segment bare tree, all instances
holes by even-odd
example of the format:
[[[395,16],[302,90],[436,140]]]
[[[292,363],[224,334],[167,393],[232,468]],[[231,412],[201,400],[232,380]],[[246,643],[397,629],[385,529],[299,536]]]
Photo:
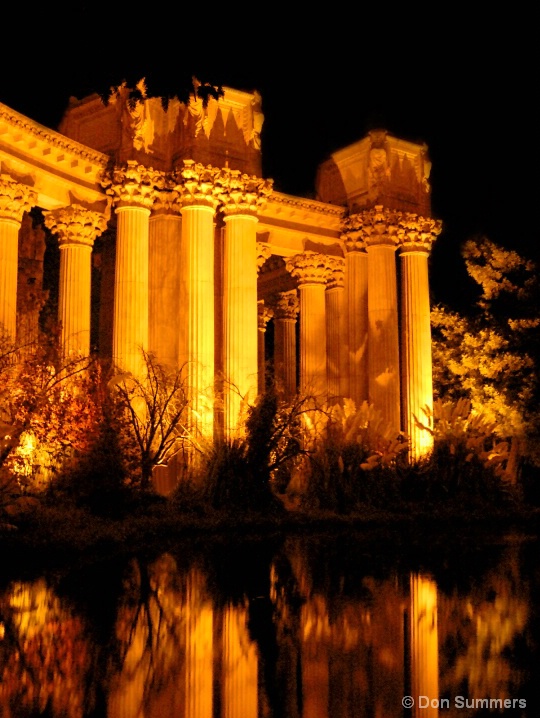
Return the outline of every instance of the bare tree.
[[[156,361],[153,355],[143,350],[145,375],[140,378],[124,373],[117,374],[110,382],[111,390],[124,411],[139,453],[141,476],[141,488],[145,489],[149,488],[154,467],[158,465],[166,465],[184,446],[188,439],[186,426],[189,407],[188,395],[184,377],[181,369],[170,371]]]

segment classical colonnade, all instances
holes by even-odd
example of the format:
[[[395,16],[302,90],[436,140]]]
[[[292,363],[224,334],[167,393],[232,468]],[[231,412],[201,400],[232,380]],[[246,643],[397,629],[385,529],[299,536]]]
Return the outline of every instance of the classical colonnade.
[[[428,255],[441,226],[438,221],[378,205],[343,218],[341,240],[318,251],[305,251],[284,257],[287,269],[298,288],[257,301],[257,272],[272,248],[257,241],[258,212],[272,193],[272,181],[187,160],[172,173],[158,172],[132,161],[108,171],[101,183],[116,215],[116,245],[113,334],[113,361],[124,370],[139,376],[144,373],[142,349],[156,351],[160,360],[185,368],[194,418],[192,429],[197,435],[211,437],[214,430],[214,386],[216,374],[215,261],[217,212],[221,213],[223,242],[220,248],[222,320],[219,340],[222,344],[224,387],[224,432],[231,436],[236,430],[243,396],[254,397],[261,385],[261,357],[265,325],[271,316],[274,323],[276,373],[287,395],[293,395],[296,388],[296,320],[299,316],[300,391],[322,398],[350,397],[358,404],[366,400],[375,405],[397,433],[402,427],[411,439],[414,455],[421,455],[430,445],[430,435],[416,425],[432,402],[432,387]],[[107,227],[111,212],[75,203],[43,212],[46,226],[58,237],[60,252],[59,316],[65,352],[86,355],[90,352],[91,251],[95,240]],[[4,174],[0,179],[0,320],[9,336],[16,337],[17,241],[23,214],[38,202],[32,189]],[[171,337],[160,323],[159,305],[153,309],[152,296],[171,290],[164,279],[167,262],[176,262],[179,280],[172,325],[176,325],[175,348],[160,352],[160,347],[171,346]]]
[[[428,259],[432,243],[441,230],[440,222],[411,213],[389,210],[380,205],[345,218],[341,240],[343,256],[307,251],[287,258],[286,268],[297,281],[298,291],[281,292],[270,303],[270,307],[260,306],[259,330],[264,330],[268,317],[264,310],[269,309],[274,320],[276,373],[289,395],[294,393],[294,375],[291,370],[296,361],[295,318],[298,312],[300,324],[300,392],[332,399],[349,396],[359,406],[364,400],[374,405],[382,414],[389,428],[397,434],[402,427],[411,440],[413,454],[418,457],[430,448],[432,438],[416,421],[427,421],[425,410],[431,408],[433,400]],[[395,255],[397,250],[399,257],[399,273]]]

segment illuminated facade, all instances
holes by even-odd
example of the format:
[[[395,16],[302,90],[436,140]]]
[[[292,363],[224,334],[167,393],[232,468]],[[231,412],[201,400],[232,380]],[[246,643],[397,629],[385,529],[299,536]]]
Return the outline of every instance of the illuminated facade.
[[[323,403],[346,397],[375,404],[391,427],[411,437],[412,455],[418,457],[430,447],[430,434],[416,425],[432,402],[428,267],[429,249],[442,228],[430,215],[430,165],[426,147],[377,131],[337,152],[319,167],[315,200],[275,192],[271,181],[261,177],[261,96],[226,88],[220,100],[210,99],[206,106],[196,97],[187,105],[173,99],[165,109],[158,98],[130,100],[129,90],[121,87],[105,105],[97,95],[72,101],[56,133],[0,104],[0,322],[11,337],[21,336],[21,268],[21,229],[31,208],[41,208],[45,227],[59,239],[59,314],[65,351],[86,354],[91,350],[91,287],[100,294],[99,350],[127,372],[142,373],[142,347],[171,368],[185,367],[194,415],[192,431],[209,438],[217,430],[233,436],[245,401],[252,401],[264,384],[265,352],[272,346],[275,375],[286,395],[310,393]],[[92,284],[92,268],[99,266],[100,290]]]

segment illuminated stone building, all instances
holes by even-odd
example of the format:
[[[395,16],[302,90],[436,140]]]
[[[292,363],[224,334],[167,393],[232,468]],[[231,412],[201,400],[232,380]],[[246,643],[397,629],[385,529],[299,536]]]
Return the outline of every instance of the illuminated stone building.
[[[38,256],[29,266],[19,248],[28,211],[41,208],[44,225],[58,240],[60,260],[58,300],[64,350],[85,354],[91,351],[91,291],[99,291],[99,351],[123,369],[139,375],[143,370],[141,347],[168,366],[185,368],[194,414],[193,430],[208,438],[217,430],[231,436],[236,431],[243,397],[252,400],[264,385],[265,350],[271,336],[275,376],[286,395],[309,393],[321,401],[350,397],[358,404],[367,401],[379,408],[390,426],[411,436],[412,456],[419,456],[430,446],[430,435],[415,424],[432,402],[431,346],[429,312],[428,256],[441,224],[430,217],[430,164],[426,147],[376,131],[330,156],[318,169],[315,200],[275,192],[272,181],[262,177],[261,130],[264,121],[260,95],[226,88],[222,97],[204,102],[194,95],[188,104],[172,99],[165,110],[160,99],[145,97],[144,86],[138,100],[121,86],[105,105],[98,95],[71,101],[57,133],[0,104],[0,322],[12,338],[23,331],[22,319],[17,326],[17,300],[22,297],[21,279],[34,264],[33,282],[40,284]],[[100,289],[92,281],[92,268],[99,266]]]

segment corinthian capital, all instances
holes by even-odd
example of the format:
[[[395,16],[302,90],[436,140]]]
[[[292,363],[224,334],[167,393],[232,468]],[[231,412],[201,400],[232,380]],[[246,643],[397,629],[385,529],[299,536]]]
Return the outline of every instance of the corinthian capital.
[[[429,253],[433,242],[442,231],[442,221],[430,218],[426,218],[410,213],[403,213],[401,218],[398,232],[400,252],[424,252]]]
[[[382,245],[389,245],[396,246],[399,240],[398,238],[399,224],[402,213],[397,211],[386,208],[381,205],[377,205],[372,209],[365,210],[361,213],[362,229],[362,234],[367,246]]]
[[[101,183],[107,194],[113,197],[113,201],[116,207],[129,206],[136,206],[151,209],[158,191],[164,184],[164,178],[162,173],[146,167],[133,160],[128,160],[126,166],[113,168]]]
[[[348,253],[357,252],[366,252],[366,244],[363,232],[363,227],[362,214],[353,214],[343,219],[341,225],[341,239],[343,243],[344,250]]]
[[[265,304],[264,300],[260,300],[257,302],[258,318],[258,329],[261,331],[266,331],[266,326],[268,322],[273,316],[273,310]]]
[[[164,190],[157,191],[155,201],[152,208],[154,214],[180,214],[181,208],[179,197],[179,193],[175,190],[164,189]]]
[[[271,251],[270,247],[266,244],[262,242],[256,242],[257,260],[257,270],[260,270],[263,265],[266,261],[271,255]]]
[[[328,259],[329,273],[327,283],[328,283],[327,288],[332,289],[337,287],[342,288],[344,285],[344,276],[345,262],[344,258],[336,256],[329,256]]]
[[[222,189],[221,200],[223,204],[223,210],[226,215],[241,214],[256,214],[259,209],[264,206],[273,189],[273,181],[260,178],[254,175],[250,176],[239,171],[225,168],[220,171],[219,179]]]
[[[200,163],[196,163],[192,160],[183,160],[183,167],[177,169],[174,174],[173,181],[174,190],[178,193],[181,206],[209,206],[216,210],[220,202],[220,197],[223,191],[220,180],[220,169],[210,165],[206,166]]]
[[[296,289],[279,293],[273,298],[273,306],[274,316],[276,319],[287,320],[295,320],[299,311],[299,303]]]
[[[9,174],[0,174],[0,218],[13,220],[20,223],[23,215],[25,211],[29,211],[35,204],[37,199],[37,195],[33,189],[16,181]]]
[[[300,286],[304,284],[326,284],[331,275],[331,270],[328,256],[312,251],[307,251],[301,254],[296,255],[288,259],[286,263],[286,269],[293,277],[297,279]]]
[[[107,226],[108,218],[106,214],[88,209],[80,205],[75,204],[43,213],[46,227],[58,236],[60,247],[70,244],[76,244],[92,247],[96,237],[102,234]]]

